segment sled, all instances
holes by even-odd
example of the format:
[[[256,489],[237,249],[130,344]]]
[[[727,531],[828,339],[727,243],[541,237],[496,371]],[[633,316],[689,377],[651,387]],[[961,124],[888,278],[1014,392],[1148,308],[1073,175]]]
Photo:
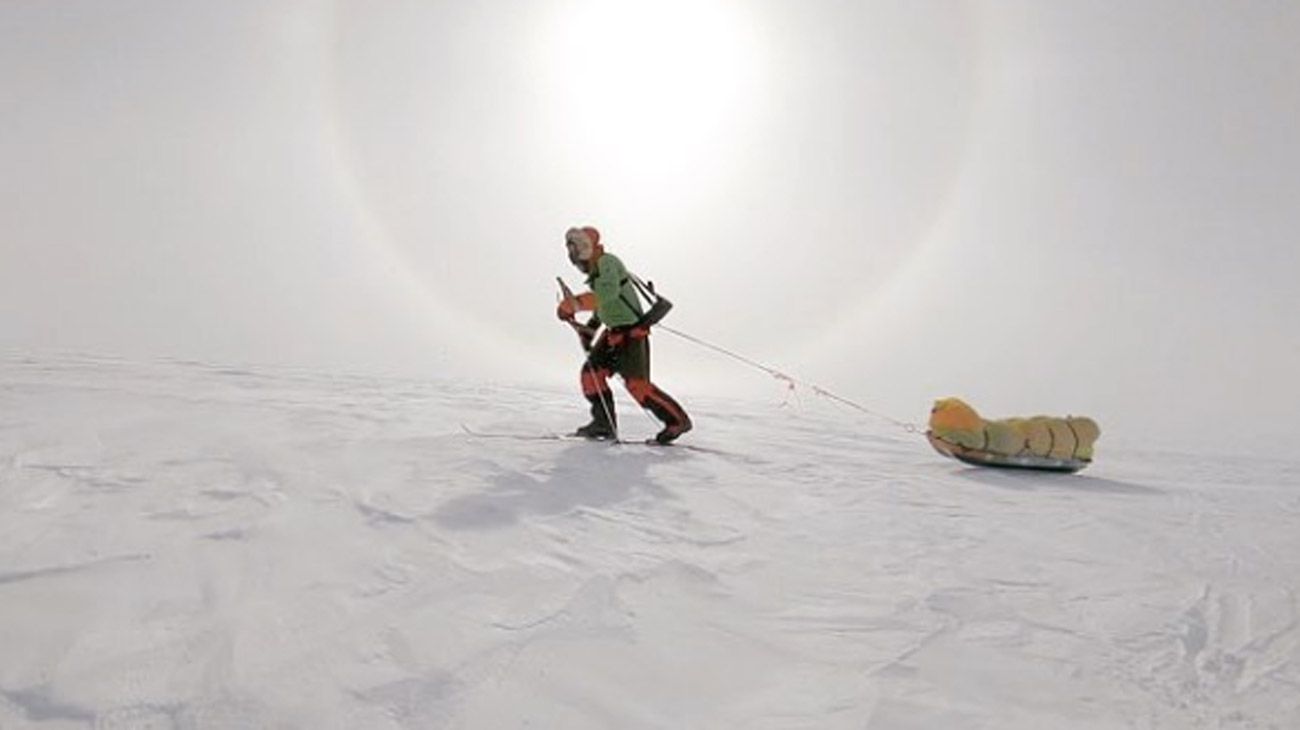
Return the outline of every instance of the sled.
[[[947,441],[927,431],[926,436],[933,448],[940,454],[974,466],[1072,473],[1076,472],[1090,464],[1090,460],[1078,458],[1057,458],[1026,453],[1010,455],[970,448]]]

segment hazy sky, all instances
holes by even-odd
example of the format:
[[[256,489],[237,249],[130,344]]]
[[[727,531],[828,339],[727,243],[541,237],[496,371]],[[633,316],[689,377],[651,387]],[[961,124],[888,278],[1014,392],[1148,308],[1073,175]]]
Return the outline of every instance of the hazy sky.
[[[744,0],[371,1],[5,0],[0,14],[0,346],[553,383],[573,381],[579,361],[572,335],[554,321],[554,276],[579,279],[563,257],[562,232],[573,223],[599,226],[610,249],[677,303],[668,323],[898,417],[923,421],[931,398],[959,393],[992,416],[1045,411],[1094,414],[1109,435],[1133,441],[1290,445],[1299,432],[1300,280],[1300,6],[1292,2],[856,2]],[[681,396],[744,388],[780,399],[779,387],[765,376],[664,335],[655,338],[657,378]]]

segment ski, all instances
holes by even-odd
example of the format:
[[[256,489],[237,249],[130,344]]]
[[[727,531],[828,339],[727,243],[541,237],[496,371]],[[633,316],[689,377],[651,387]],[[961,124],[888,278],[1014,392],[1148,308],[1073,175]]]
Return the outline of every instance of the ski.
[[[572,434],[562,434],[553,432],[533,433],[519,433],[487,432],[475,430],[462,423],[461,428],[466,434],[478,438],[520,440],[550,440],[554,441],[573,440],[589,440]]]
[[[468,435],[475,438],[526,441],[556,441],[601,443],[613,446],[638,446],[668,449],[680,449],[724,456],[735,456],[729,452],[693,444],[672,443],[662,444],[652,438],[643,441],[612,439],[594,439],[572,434],[565,434],[554,432],[526,433],[504,432],[485,432],[474,429],[465,424],[461,424],[462,430]]]

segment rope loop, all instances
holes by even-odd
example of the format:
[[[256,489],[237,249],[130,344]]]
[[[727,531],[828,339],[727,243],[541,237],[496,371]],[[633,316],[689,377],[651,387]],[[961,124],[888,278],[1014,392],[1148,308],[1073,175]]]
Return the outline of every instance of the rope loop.
[[[921,429],[917,424],[900,420],[872,410],[856,402],[832,392],[815,384],[803,382],[774,368],[688,334],[661,324],[658,328],[688,341],[729,357],[768,374],[785,385],[787,393],[795,393],[799,386],[810,390],[816,395],[834,401],[868,415],[887,422],[911,434],[919,433]]]

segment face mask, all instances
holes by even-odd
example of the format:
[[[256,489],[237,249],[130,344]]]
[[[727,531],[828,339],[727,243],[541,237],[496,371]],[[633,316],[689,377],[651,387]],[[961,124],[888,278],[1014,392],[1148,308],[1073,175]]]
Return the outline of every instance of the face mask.
[[[592,242],[584,235],[579,232],[570,234],[566,239],[566,247],[568,251],[569,259],[574,265],[581,265],[590,261],[594,248]]]

